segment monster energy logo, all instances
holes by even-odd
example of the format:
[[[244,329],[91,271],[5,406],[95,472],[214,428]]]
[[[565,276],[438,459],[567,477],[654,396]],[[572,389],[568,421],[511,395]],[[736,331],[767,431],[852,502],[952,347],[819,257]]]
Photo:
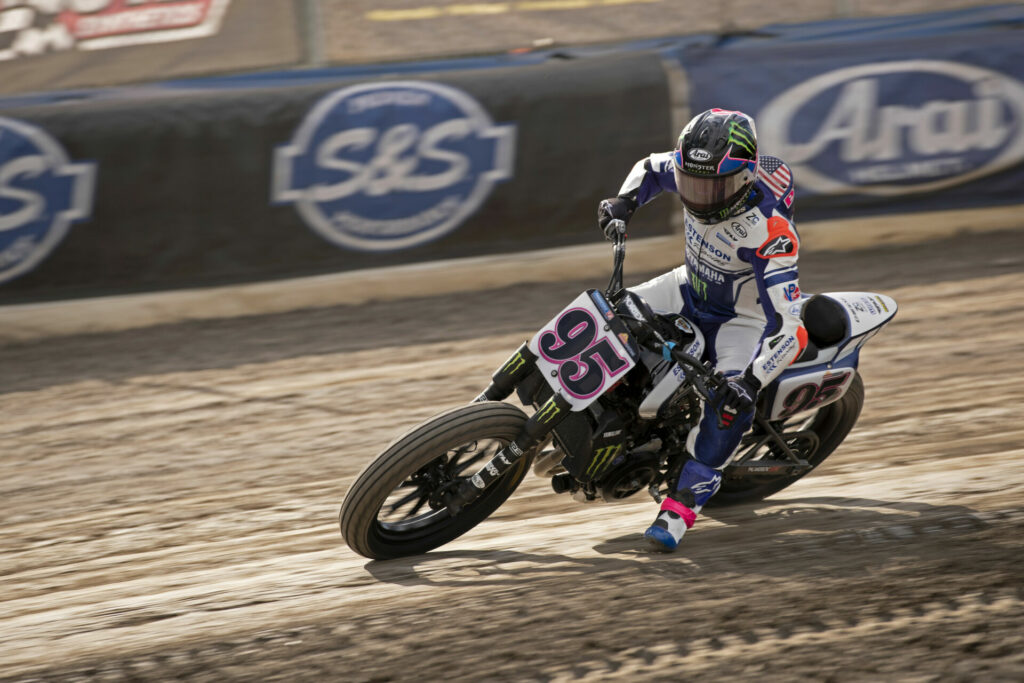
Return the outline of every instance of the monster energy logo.
[[[500,372],[511,375],[512,374],[525,365],[525,359],[520,351],[517,351],[514,356],[511,357],[501,369]]]
[[[622,450],[622,444],[615,444],[617,445],[606,446],[596,451],[592,461],[586,472],[587,475],[592,477],[604,469],[604,467]]]
[[[754,142],[736,121],[730,123],[729,130],[729,136],[728,141],[739,146],[748,152],[753,157],[756,153]]]
[[[707,283],[702,280],[697,274],[691,271],[690,274],[691,285],[695,292],[703,299],[707,299]]]
[[[560,413],[560,409],[555,402],[554,396],[552,396],[538,411],[535,416],[540,423],[545,424],[551,421]]]

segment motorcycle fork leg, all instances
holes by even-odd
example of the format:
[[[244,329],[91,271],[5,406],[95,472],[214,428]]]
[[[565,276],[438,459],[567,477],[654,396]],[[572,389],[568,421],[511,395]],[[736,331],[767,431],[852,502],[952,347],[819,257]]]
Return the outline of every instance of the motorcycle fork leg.
[[[492,401],[501,401],[508,397],[519,383],[535,367],[537,358],[528,348],[528,343],[524,342],[494,374],[490,385],[479,395],[475,398],[473,402]]]
[[[489,485],[498,479],[528,453],[544,441],[551,432],[569,413],[571,405],[559,394],[553,394],[526,422],[518,435],[477,472],[461,482],[458,488],[446,502],[446,507],[451,515],[455,515],[466,505],[477,499]]]

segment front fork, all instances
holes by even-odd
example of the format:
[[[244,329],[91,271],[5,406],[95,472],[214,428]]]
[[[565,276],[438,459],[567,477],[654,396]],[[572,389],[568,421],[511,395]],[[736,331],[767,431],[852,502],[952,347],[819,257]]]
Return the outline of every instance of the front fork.
[[[480,496],[486,488],[499,478],[535,447],[544,441],[561,420],[568,416],[571,405],[559,394],[555,393],[527,420],[519,434],[476,473],[461,482],[459,486],[446,500],[446,507],[453,516]],[[536,357],[525,342],[499,369],[492,377],[490,385],[473,402],[500,401],[508,397],[519,383],[536,368]]]

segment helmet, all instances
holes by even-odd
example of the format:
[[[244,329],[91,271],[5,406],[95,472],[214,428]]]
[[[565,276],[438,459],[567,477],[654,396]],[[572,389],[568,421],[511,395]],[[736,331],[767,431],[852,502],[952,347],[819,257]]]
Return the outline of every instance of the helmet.
[[[693,118],[682,131],[673,157],[676,186],[686,210],[695,218],[705,222],[721,220],[743,208],[756,180],[758,158],[756,132],[753,119],[742,112],[717,109],[710,109]]]

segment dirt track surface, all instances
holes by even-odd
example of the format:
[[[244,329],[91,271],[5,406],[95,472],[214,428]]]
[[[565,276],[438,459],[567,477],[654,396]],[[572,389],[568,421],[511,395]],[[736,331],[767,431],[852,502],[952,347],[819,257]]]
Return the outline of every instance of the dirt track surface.
[[[551,493],[546,482],[531,476],[495,517],[440,551],[404,560],[370,563],[341,545],[336,512],[349,481],[397,433],[435,412],[470,399],[515,346],[591,281],[523,286],[483,293],[160,327],[124,333],[55,339],[3,348],[0,561],[0,678],[41,680],[296,679],[374,680],[662,680],[707,675],[755,680],[1024,680],[1024,426],[1019,415],[1024,377],[1024,231],[872,252],[804,254],[802,273],[804,291],[868,289],[892,294],[902,307],[894,323],[868,344],[861,361],[868,399],[858,427],[821,470],[762,504],[722,509],[701,520],[675,555],[650,555],[638,540],[656,507],[641,494],[624,504],[583,506]]]

